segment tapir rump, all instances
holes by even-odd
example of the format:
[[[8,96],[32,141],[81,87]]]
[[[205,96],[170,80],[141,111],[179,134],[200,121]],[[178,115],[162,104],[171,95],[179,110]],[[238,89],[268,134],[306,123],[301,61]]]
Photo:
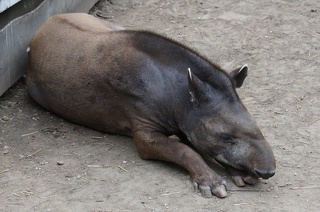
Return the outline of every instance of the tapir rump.
[[[190,174],[195,188],[199,189],[204,197],[209,197],[213,194],[219,197],[227,197],[226,182],[208,166],[204,159],[214,160],[224,166],[237,186],[257,183],[259,178],[268,179],[275,174],[276,164],[273,151],[255,122],[237,95],[236,88],[241,87],[247,75],[248,69],[245,65],[228,73],[192,49],[169,38],[149,31],[127,30],[86,14],[75,13],[56,15],[48,19],[31,40],[28,55],[27,88],[32,98],[46,109],[78,124],[109,133],[132,136],[141,159],[154,159],[172,162],[184,167]],[[176,135],[181,140],[171,139],[170,135]]]

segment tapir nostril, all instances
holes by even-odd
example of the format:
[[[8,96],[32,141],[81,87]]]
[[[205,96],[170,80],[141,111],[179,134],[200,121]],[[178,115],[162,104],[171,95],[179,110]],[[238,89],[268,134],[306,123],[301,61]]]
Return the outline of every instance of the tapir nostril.
[[[275,173],[274,171],[267,171],[255,170],[255,172],[257,176],[262,178],[265,179],[271,178]]]

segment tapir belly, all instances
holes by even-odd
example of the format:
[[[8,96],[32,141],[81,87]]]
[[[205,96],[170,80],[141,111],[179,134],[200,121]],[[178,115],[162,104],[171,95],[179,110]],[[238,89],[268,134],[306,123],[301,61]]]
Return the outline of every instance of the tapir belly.
[[[128,112],[124,110],[122,106],[118,104],[112,97],[99,96],[99,92],[94,91],[90,91],[90,87],[88,88],[61,86],[63,88],[64,92],[60,89],[56,89],[51,86],[46,86],[46,83],[39,83],[31,77],[28,77],[27,82],[27,86],[30,94],[33,99],[48,110],[55,113],[72,122],[94,129],[114,134],[120,134],[128,136],[132,136],[131,125]],[[48,82],[47,85],[51,85]]]

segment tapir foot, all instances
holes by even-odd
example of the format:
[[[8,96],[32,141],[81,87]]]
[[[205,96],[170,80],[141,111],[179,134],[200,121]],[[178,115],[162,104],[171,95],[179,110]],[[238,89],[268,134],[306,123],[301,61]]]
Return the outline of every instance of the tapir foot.
[[[231,176],[231,178],[236,186],[240,187],[244,187],[247,184],[253,185],[258,183],[259,181],[259,179],[248,175],[249,176],[242,177],[244,176]]]
[[[211,174],[204,176],[198,176],[193,178],[193,182],[194,188],[196,191],[200,191],[200,192],[203,197],[210,198],[212,195],[213,194],[218,197],[221,198],[223,198],[227,196],[227,185],[225,180],[224,180],[218,175],[213,172]]]
[[[247,184],[253,185],[258,183],[259,181],[259,179],[257,177],[249,175],[250,174],[243,172],[245,171],[238,170],[231,167],[226,167],[227,170],[231,176],[231,178],[236,186],[240,187],[244,187]]]

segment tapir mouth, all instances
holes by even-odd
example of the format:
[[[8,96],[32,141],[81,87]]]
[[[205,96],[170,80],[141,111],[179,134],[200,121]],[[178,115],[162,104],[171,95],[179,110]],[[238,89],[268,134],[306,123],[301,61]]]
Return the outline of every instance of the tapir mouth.
[[[251,172],[253,171],[251,171],[247,168],[246,167],[246,166],[238,164],[233,164],[229,162],[223,157],[219,155],[216,157],[212,159],[214,160],[219,164],[224,167],[232,167],[232,168],[243,172],[247,172],[253,174],[255,174]]]
[[[249,176],[253,178],[269,179],[270,178],[273,176],[274,176],[275,172],[271,170],[260,170],[255,168],[251,169],[250,169],[245,166],[237,164],[235,165],[231,164],[227,162],[221,161],[217,158],[218,159],[214,159],[229,172],[230,172],[230,174],[242,176]]]
[[[257,174],[254,170],[250,169],[246,166],[238,164],[232,164],[227,161],[226,161],[223,157],[221,161],[221,158],[219,157],[214,158],[214,160],[223,167],[232,175],[237,175],[245,177],[245,176],[249,176],[253,178],[260,178],[267,179],[269,178],[264,178],[261,176],[257,175]]]

